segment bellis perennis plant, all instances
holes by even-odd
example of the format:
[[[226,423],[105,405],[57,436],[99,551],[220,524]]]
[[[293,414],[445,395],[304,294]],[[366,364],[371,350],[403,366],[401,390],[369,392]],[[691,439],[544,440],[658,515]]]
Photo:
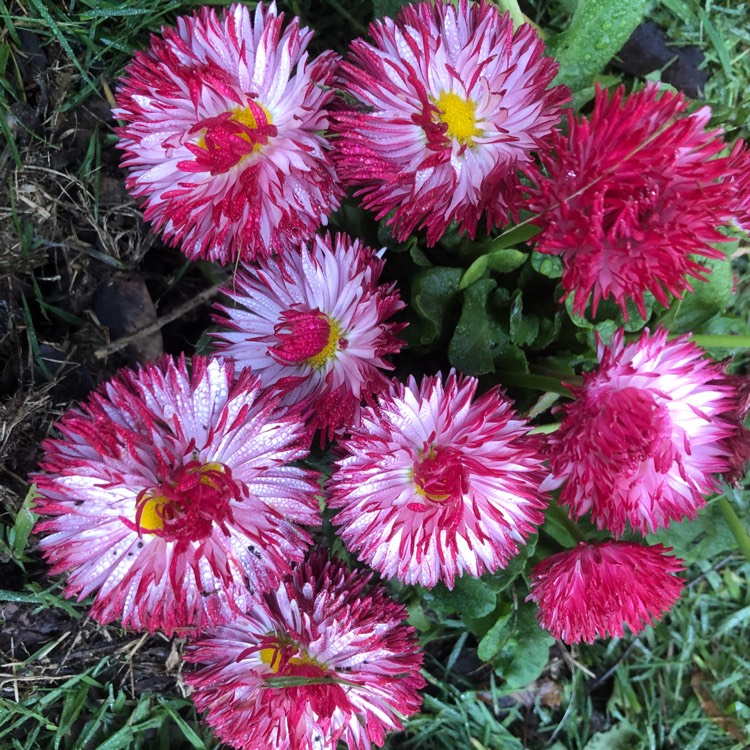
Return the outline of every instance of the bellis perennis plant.
[[[488,2],[438,0],[406,6],[394,20],[387,18],[370,25],[372,43],[360,38],[352,43],[349,57],[341,66],[341,86],[357,103],[335,114],[335,159],[341,177],[361,195],[363,205],[375,211],[378,219],[393,211],[386,223],[394,225],[394,235],[402,240],[417,229],[426,228],[428,245],[436,244],[453,220],[473,237],[481,222],[491,229],[518,209],[518,169],[529,163],[559,120],[561,104],[568,98],[567,90],[560,86],[547,89],[557,71],[553,60],[543,55],[543,44],[529,24],[514,30],[512,20]]]
[[[43,472],[32,477],[38,488],[37,512],[50,518],[37,528],[47,534],[40,544],[54,572],[69,572],[66,594],[80,598],[95,594],[91,615],[104,624],[120,618],[125,626],[152,631],[197,631],[209,624],[225,621],[249,607],[254,592],[275,585],[291,563],[302,559],[311,539],[301,526],[320,523],[315,475],[289,463],[306,455],[305,428],[298,414],[259,396],[260,380],[246,369],[235,379],[232,363],[194,357],[190,373],[184,359],[165,358],[138,371],[123,371],[80,406],[69,411],[57,425],[61,437],[44,442]]]
[[[282,252],[310,238],[337,205],[342,192],[327,153],[327,143],[320,133],[328,127],[327,106],[333,95],[330,86],[338,57],[330,51],[309,62],[306,50],[313,33],[294,18],[286,26],[275,5],[259,3],[253,17],[247,6],[238,3],[218,13],[207,6],[191,16],[179,17],[176,28],[164,29],[161,37],[153,37],[148,51],[137,53],[126,71],[113,115],[126,123],[119,131],[120,147],[126,152],[122,164],[130,169],[126,184],[135,197],[144,199],[145,216],[190,258],[205,258],[226,264]]]
[[[219,351],[259,375],[264,385],[273,386],[285,404],[299,404],[312,430],[321,429],[323,437],[333,438],[336,433],[359,424],[361,401],[373,402],[374,395],[388,385],[383,371],[392,368],[384,356],[398,352],[402,344],[395,334],[404,326],[389,319],[404,306],[393,284],[377,284],[385,262],[371,249],[344,235],[317,237],[311,247],[287,253],[282,259],[270,259],[238,273],[225,291],[232,304],[219,306],[218,322],[232,330],[217,332]]]
[[[402,7],[392,18],[376,18],[343,58],[307,52],[313,33],[266,3],[210,8],[177,19],[126,67],[114,110],[129,190],[165,240],[178,246],[206,275],[223,274],[208,336],[218,356],[165,357],[107,380],[81,404],[69,408],[45,443],[36,482],[39,542],[54,574],[65,574],[67,596],[93,599],[92,617],[140,630],[195,639],[187,646],[186,682],[217,736],[239,750],[372,750],[420,708],[423,662],[414,627],[428,643],[437,634],[455,640],[460,618],[511,693],[515,643],[543,664],[550,639],[539,627],[567,645],[628,636],[656,623],[678,599],[694,559],[670,537],[672,524],[697,520],[708,499],[742,478],[750,450],[748,380],[708,352],[749,342],[745,281],[734,274],[747,261],[741,248],[733,258],[730,234],[750,229],[750,149],[742,141],[727,145],[708,108],[653,84],[571,91],[552,81],[569,80],[514,2],[432,0]],[[720,507],[749,558],[750,540],[727,503]],[[595,91],[588,115],[569,104]]]
[[[425,683],[419,672],[422,661],[413,628],[405,624],[406,610],[389,599],[383,587],[370,585],[371,573],[350,571],[340,562],[327,560],[323,553],[316,553],[308,563],[299,565],[277,587],[260,598],[249,612],[218,628],[192,648],[188,659],[203,666],[189,678],[197,707],[207,710],[208,719],[218,736],[240,750],[336,750],[340,741],[350,750],[366,750],[383,744],[387,732],[402,729],[402,720],[415,712],[422,701],[417,692]]]
[[[473,378],[460,378],[452,371],[444,383],[441,375],[424,378],[419,385],[412,377],[405,385],[394,381],[375,406],[365,408],[361,424],[341,445],[345,455],[337,463],[329,484],[331,506],[339,511],[332,519],[347,547],[382,575],[431,588],[442,580],[450,589],[461,574],[478,576],[505,566],[543,518],[546,497],[539,487],[544,477],[540,441],[529,434],[528,422],[516,415],[509,401],[496,389],[474,401],[478,382]]]
[[[739,421],[744,396],[739,379],[726,376],[725,366],[706,358],[703,351],[684,336],[670,341],[666,329],[650,334],[647,329],[638,340],[625,346],[622,331],[615,333],[609,346],[598,345],[599,368],[585,376],[583,386],[571,388],[576,400],[562,408],[562,427],[548,437],[550,467],[558,483],[564,482],[559,502],[570,507],[574,519],[590,512],[593,523],[620,536],[628,524],[642,535],[684,518],[694,518],[708,495],[719,490],[721,476],[732,481],[744,472],[744,463],[750,455],[750,434]]]

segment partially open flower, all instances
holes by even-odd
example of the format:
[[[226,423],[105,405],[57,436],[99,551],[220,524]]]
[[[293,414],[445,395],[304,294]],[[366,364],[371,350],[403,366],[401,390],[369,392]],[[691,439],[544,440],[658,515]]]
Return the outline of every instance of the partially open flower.
[[[299,565],[276,589],[265,594],[252,609],[190,647],[187,660],[205,665],[186,679],[194,689],[192,697],[199,709],[208,711],[208,721],[222,740],[241,750],[335,750],[340,740],[351,750],[370,750],[372,743],[382,746],[387,732],[402,729],[402,719],[416,712],[421,701],[417,692],[425,683],[419,672],[422,662],[413,627],[406,625],[407,610],[390,600],[382,586],[369,586],[370,574],[363,571],[350,572],[339,561],[328,561],[323,553],[315,553],[307,564]]]
[[[570,388],[576,400],[564,406],[561,428],[547,437],[551,471],[559,483],[564,481],[559,503],[569,506],[574,519],[590,511],[593,523],[618,535],[624,533],[627,522],[642,535],[686,517],[694,519],[706,496],[720,489],[719,476],[732,480],[742,474],[745,461],[750,455],[750,436],[739,420],[747,412],[746,391],[737,380],[726,375],[725,366],[706,358],[703,351],[684,336],[668,341],[666,329],[651,334],[646,330],[639,340],[625,346],[622,330],[613,335],[610,346],[598,345],[599,368],[585,375],[583,386]]]
[[[746,232],[750,232],[750,145],[742,140],[738,140],[733,148],[730,157],[731,172],[723,182],[728,193],[728,199],[733,215],[733,223],[740,229]]]
[[[233,330],[218,332],[220,352],[257,373],[265,386],[276,386],[286,404],[300,404],[305,418],[312,430],[320,429],[324,437],[333,438],[334,434],[359,423],[361,401],[373,402],[373,395],[388,385],[382,370],[392,368],[384,357],[400,350],[402,343],[395,334],[404,326],[387,320],[404,306],[393,284],[377,284],[385,261],[359,241],[337,233],[333,236],[317,237],[309,248],[289,253],[279,260],[271,259],[239,272],[223,291],[234,302],[234,306],[218,306],[223,314],[216,320]]]
[[[403,240],[418,228],[426,228],[428,245],[436,243],[453,220],[473,237],[484,213],[488,230],[506,220],[518,195],[517,169],[531,160],[531,155],[560,120],[560,107],[569,94],[563,86],[547,89],[556,72],[556,63],[544,54],[544,45],[529,23],[514,30],[512,20],[488,2],[438,0],[404,7],[395,21],[387,17],[369,26],[374,45],[360,39],[353,41],[348,61],[341,65],[343,88],[356,99],[354,105],[335,115],[335,156],[339,174],[362,195],[362,204],[381,218],[394,211],[387,223],[393,225],[396,238]]]
[[[536,251],[561,256],[564,268],[562,282],[566,297],[572,295],[575,312],[583,316],[590,298],[594,315],[601,299],[612,298],[627,317],[629,300],[645,317],[645,296],[648,292],[666,307],[670,294],[680,297],[690,288],[690,278],[704,279],[709,270],[700,259],[725,257],[713,244],[728,240],[717,228],[732,221],[738,211],[724,182],[737,171],[733,159],[717,156],[725,147],[721,130],[706,130],[712,112],[706,107],[687,115],[688,100],[680,93],[660,90],[657,84],[648,84],[642,91],[626,96],[622,86],[613,95],[598,88],[591,117],[578,119],[568,113],[567,133],[556,132],[550,149],[539,152],[543,170],[528,170],[533,183],[527,208],[539,215],[532,221],[541,228]]]
[[[442,581],[451,589],[457,576],[467,572],[474,577],[503,567],[543,519],[545,498],[539,487],[546,474],[538,440],[529,434],[530,425],[514,412],[509,401],[495,388],[472,403],[477,387],[476,378],[460,378],[452,371],[444,385],[441,375],[424,378],[420,386],[412,377],[406,386],[393,380],[390,389],[379,396],[379,404],[363,411],[362,425],[340,444],[345,454],[331,477],[329,505],[339,511],[332,519],[348,549],[384,576],[431,587]]]
[[[204,258],[225,264],[281,252],[308,239],[337,207],[341,192],[322,134],[328,127],[327,106],[333,95],[329,86],[338,57],[329,51],[310,63],[305,50],[313,33],[293,19],[282,33],[283,17],[277,14],[274,2],[265,7],[259,2],[254,19],[246,5],[236,4],[218,14],[207,6],[192,16],[177,18],[177,27],[162,30],[162,38],[153,36],[149,50],[137,53],[125,72],[113,116],[127,124],[117,130],[125,156],[122,164],[131,170],[126,184],[135,197],[144,199],[145,216],[190,258]]]
[[[597,544],[580,543],[577,547],[547,558],[534,568],[531,575],[531,592],[527,599],[536,602],[539,607],[537,616],[541,625],[557,639],[569,644],[583,641],[591,643],[598,637],[623,637],[626,624],[634,635],[656,621],[679,599],[684,581],[673,574],[684,569],[683,561],[666,554],[672,550],[661,545],[648,546],[620,541],[609,541]]]
[[[290,570],[290,562],[302,559],[311,540],[296,524],[319,524],[316,475],[288,464],[308,453],[302,442],[304,427],[298,416],[259,398],[260,382],[247,370],[235,380],[231,363],[194,357],[190,375],[184,362],[165,358],[138,371],[125,371],[104,386],[79,409],[71,409],[57,425],[63,439],[46,440],[41,473],[32,477],[41,496],[36,500],[38,513],[53,517],[36,527],[48,535],[39,542],[55,573],[70,571],[65,595],[82,598],[95,593],[91,615],[103,624],[121,617],[124,625],[149,630],[197,629],[225,620],[250,606],[252,589],[268,589]]]

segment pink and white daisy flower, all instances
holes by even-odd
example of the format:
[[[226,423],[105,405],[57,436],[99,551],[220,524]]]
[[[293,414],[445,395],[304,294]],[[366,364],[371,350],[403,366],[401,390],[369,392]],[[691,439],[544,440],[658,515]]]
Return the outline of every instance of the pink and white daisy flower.
[[[137,53],[124,74],[113,116],[127,124],[118,130],[124,165],[131,170],[126,183],[133,196],[144,199],[145,215],[174,244],[179,243],[187,257],[213,260],[225,264],[284,251],[309,238],[338,206],[341,191],[321,132],[329,128],[327,106],[333,95],[330,86],[338,56],[328,51],[310,63],[306,50],[313,33],[294,18],[282,33],[283,15],[277,15],[275,3],[265,6],[259,2],[254,19],[246,5],[234,4],[219,15],[210,7],[201,8],[195,15],[177,18],[177,28],[163,28],[161,37],[152,37],[150,49]]]
[[[472,403],[479,382],[474,378],[461,378],[452,371],[444,385],[441,375],[424,378],[419,386],[412,376],[406,386],[393,380],[389,390],[379,395],[379,405],[363,409],[362,425],[340,444],[346,456],[337,462],[329,484],[331,507],[340,510],[332,519],[347,548],[384,576],[431,588],[441,581],[452,589],[456,577],[466,572],[475,577],[505,566],[543,518],[546,500],[539,486],[546,475],[538,439],[529,435],[530,425],[513,411],[510,403],[496,387]]]
[[[375,211],[378,219],[393,211],[387,222],[401,241],[418,228],[426,228],[429,246],[438,241],[453,220],[473,237],[484,212],[488,230],[506,220],[518,195],[517,169],[530,161],[534,152],[559,121],[561,106],[569,96],[566,88],[559,86],[546,90],[558,70],[555,61],[543,55],[544,45],[529,23],[514,30],[509,14],[503,15],[489,2],[437,0],[404,7],[395,21],[387,17],[369,26],[374,45],[359,38],[352,43],[348,61],[341,65],[342,86],[358,103],[335,114],[334,130],[338,134],[334,155],[339,173],[363,198],[362,205]]]
[[[562,408],[563,418],[561,428],[547,437],[550,466],[556,482],[564,482],[559,499],[576,519],[590,511],[592,522],[620,536],[628,523],[642,535],[684,518],[695,518],[706,497],[720,489],[719,477],[737,478],[750,454],[750,435],[739,422],[744,405],[739,381],[726,375],[725,365],[706,358],[703,351],[684,336],[668,341],[666,330],[661,329],[650,335],[647,329],[640,339],[625,346],[622,329],[613,336],[609,347],[598,344],[599,369],[585,375],[582,387],[569,387],[576,399]]]
[[[393,368],[383,357],[400,350],[402,343],[395,334],[404,326],[387,320],[403,306],[394,284],[377,284],[385,261],[360,241],[338,234],[315,239],[309,247],[240,271],[224,291],[235,306],[219,306],[217,321],[233,330],[217,333],[220,352],[257,373],[265,386],[273,386],[280,391],[286,404],[300,404],[311,430],[321,429],[323,437],[333,438],[334,434],[359,423],[361,401],[373,402],[373,394],[387,386],[388,381],[382,371]]]
[[[598,88],[591,117],[578,119],[568,112],[566,133],[556,131],[550,148],[539,153],[544,170],[528,169],[532,183],[527,208],[538,215],[532,222],[541,228],[536,251],[562,257],[564,298],[573,295],[574,312],[583,316],[590,298],[593,316],[601,299],[612,298],[626,317],[631,300],[643,317],[646,313],[644,294],[651,293],[662,305],[669,306],[669,294],[679,297],[691,287],[689,278],[703,279],[710,272],[700,258],[724,258],[724,252],[713,245],[728,240],[716,228],[731,221],[736,213],[724,182],[738,170],[729,157],[716,157],[725,147],[721,129],[706,129],[712,113],[707,106],[687,115],[688,100],[678,92],[664,92],[651,82],[642,91],[626,96],[622,86],[612,94]]]
[[[227,619],[250,605],[253,589],[269,588],[291,569],[289,563],[303,559],[311,538],[296,524],[320,524],[316,475],[288,464],[308,454],[303,444],[304,426],[297,415],[261,399],[259,378],[244,370],[235,381],[233,364],[195,356],[190,375],[183,356],[178,362],[167,357],[138,371],[126,370],[107,383],[80,408],[71,409],[57,425],[62,438],[44,441],[43,472],[32,477],[38,490],[37,513],[51,517],[36,528],[48,535],[39,542],[55,573],[70,571],[65,595],[82,598],[95,593],[91,616],[103,624],[122,617],[123,625],[150,630],[199,629]]]
[[[402,729],[402,719],[416,712],[422,700],[417,692],[425,683],[419,672],[422,662],[413,627],[404,624],[408,612],[390,599],[382,586],[369,586],[370,574],[363,571],[351,572],[339,561],[328,561],[324,553],[315,553],[307,564],[300,565],[273,591],[266,593],[255,607],[189,648],[187,660],[206,665],[186,679],[194,689],[192,697],[199,709],[208,711],[207,720],[222,740],[241,750],[335,750],[341,741],[351,750],[370,750],[373,743],[381,747],[388,732]]]
[[[607,541],[594,544],[582,542],[577,547],[549,557],[534,568],[531,575],[531,592],[527,599],[536,602],[539,607],[537,617],[541,625],[557,639],[569,644],[583,641],[591,643],[598,637],[623,637],[625,624],[635,635],[656,621],[679,599],[684,581],[673,574],[684,569],[683,561],[665,553],[673,551],[660,545],[647,546],[621,541]]]

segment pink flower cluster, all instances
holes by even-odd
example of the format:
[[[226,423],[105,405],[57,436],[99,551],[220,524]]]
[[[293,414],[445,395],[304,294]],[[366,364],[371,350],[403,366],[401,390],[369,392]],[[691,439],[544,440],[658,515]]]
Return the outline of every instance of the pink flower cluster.
[[[750,229],[750,155],[743,143],[724,156],[720,130],[707,130],[708,109],[687,115],[684,97],[648,86],[638,94],[597,92],[591,118],[568,118],[566,135],[557,130],[568,90],[551,84],[558,68],[529,24],[517,28],[488,1],[422,2],[371,26],[371,42],[356,39],[345,62],[329,51],[309,60],[310,31],[259,2],[254,17],[243,4],[181,18],[130,63],[118,93],[119,130],[130,191],[144,202],[145,216],[188,256],[237,265],[216,309],[215,356],[159,360],[136,371],[124,371],[63,417],[35,475],[44,551],[55,573],[69,572],[66,595],[93,599],[91,614],[99,622],[195,637],[188,660],[203,665],[188,679],[218,736],[238,748],[297,750],[370,750],[419,708],[422,657],[404,607],[390,600],[383,585],[312,548],[325,502],[345,548],[382,577],[429,588],[504,569],[542,522],[553,489],[575,520],[585,515],[615,538],[581,545],[542,561],[532,573],[530,599],[538,604],[541,625],[567,643],[639,631],[669,608],[680,595],[682,563],[662,548],[621,539],[628,529],[639,536],[696,514],[721,481],[739,476],[750,451],[739,384],[684,336],[671,341],[663,328],[626,344],[622,330],[597,348],[599,366],[574,387],[557,431],[543,439],[497,386],[477,395],[479,381],[452,372],[402,382],[385,376],[401,346],[397,283],[384,281],[384,255],[343,234],[316,235],[349,187],[401,240],[419,230],[433,246],[453,223],[472,237],[528,210],[540,231],[536,250],[563,258],[563,287],[578,314],[611,297],[627,317],[629,301],[643,314],[648,293],[666,306],[708,272],[700,258],[722,258],[720,225]],[[302,466],[316,433],[336,446],[330,479]],[[347,95],[334,104],[336,86]]]
[[[574,400],[561,408],[563,422],[547,441],[551,478],[548,486],[562,486],[558,501],[576,519],[588,513],[598,528],[609,530],[617,540],[629,525],[634,533],[643,535],[685,518],[694,518],[708,496],[719,490],[719,479],[735,480],[750,456],[750,433],[741,425],[747,410],[739,380],[726,374],[725,365],[706,359],[701,349],[684,336],[669,340],[666,329],[651,334],[647,329],[636,342],[625,345],[622,330],[615,333],[609,346],[598,345],[599,368],[585,375],[583,386],[570,387]],[[616,540],[579,546],[546,559],[533,571],[530,599],[538,603],[540,623],[565,642],[592,641],[598,636],[621,636],[624,621],[635,634],[672,606],[679,596],[682,583],[671,574],[682,569],[682,562],[666,555],[669,549]]]

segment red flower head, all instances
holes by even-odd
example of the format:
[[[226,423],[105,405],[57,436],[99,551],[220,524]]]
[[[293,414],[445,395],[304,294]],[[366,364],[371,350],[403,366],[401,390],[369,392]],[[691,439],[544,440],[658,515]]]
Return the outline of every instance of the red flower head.
[[[341,191],[321,133],[328,128],[327,106],[333,95],[330,86],[338,56],[328,51],[309,64],[306,49],[313,32],[301,28],[295,17],[282,33],[283,19],[272,2],[266,9],[260,2],[253,18],[247,6],[236,4],[218,14],[206,6],[190,17],[179,17],[176,29],[164,29],[147,51],[137,53],[125,72],[113,116],[127,124],[118,130],[125,156],[122,165],[131,168],[126,184],[135,197],[144,199],[145,216],[190,258],[204,258],[226,264],[281,252],[308,239],[337,207]]]
[[[728,240],[716,227],[730,222],[738,211],[727,198],[725,182],[737,169],[728,157],[714,158],[725,147],[720,130],[705,130],[711,113],[708,107],[686,116],[688,100],[679,93],[661,92],[656,84],[649,84],[641,91],[626,97],[622,86],[612,95],[598,88],[591,118],[578,120],[568,113],[568,134],[555,133],[552,148],[539,153],[544,170],[528,170],[533,183],[527,208],[540,215],[533,221],[542,229],[536,250],[562,257],[564,296],[574,295],[574,310],[582,316],[591,297],[593,315],[601,299],[611,297],[627,317],[627,302],[631,300],[645,317],[644,295],[649,292],[666,307],[669,293],[678,297],[691,288],[689,278],[704,278],[708,271],[697,256],[723,259],[724,253],[711,244]]]
[[[290,570],[289,563],[302,559],[311,539],[296,524],[320,524],[316,475],[288,464],[308,453],[303,446],[304,426],[298,415],[259,398],[260,381],[246,369],[235,381],[232,364],[194,356],[191,375],[183,359],[176,363],[167,357],[139,371],[125,371],[104,386],[79,409],[71,409],[57,425],[63,439],[46,440],[41,473],[32,477],[41,496],[37,501],[38,512],[53,517],[37,527],[48,534],[40,543],[56,574],[70,570],[66,595],[80,598],[96,593],[91,615],[103,624],[122,617],[123,625],[150,630],[198,629],[227,619],[250,605],[253,589],[266,589]]]
[[[382,369],[393,369],[384,357],[400,350],[402,343],[395,334],[404,326],[387,320],[404,306],[393,284],[377,284],[385,261],[359,241],[339,234],[316,238],[308,248],[288,253],[281,260],[270,259],[238,273],[224,292],[235,305],[218,307],[223,314],[216,320],[233,330],[217,333],[220,352],[258,374],[265,386],[273,386],[281,393],[284,404],[299,404],[312,431],[320,428],[323,437],[332,439],[335,433],[359,424],[361,401],[373,402],[373,395],[389,385]]]
[[[651,336],[647,329],[639,340],[625,346],[622,330],[613,335],[610,346],[598,345],[599,369],[585,375],[583,387],[570,387],[576,400],[564,407],[561,428],[547,438],[551,472],[563,486],[559,503],[569,506],[575,519],[590,511],[593,522],[617,535],[624,533],[627,522],[642,535],[682,518],[694,518],[705,502],[704,497],[718,490],[720,474],[731,480],[742,476],[744,463],[750,455],[750,435],[740,423],[741,415],[746,409],[746,387],[725,374],[725,366],[706,358],[702,350],[683,336],[668,342],[666,330],[658,330]]]
[[[405,6],[394,21],[388,17],[371,24],[372,45],[360,38],[352,43],[349,61],[341,65],[343,87],[358,103],[335,116],[334,129],[338,134],[334,155],[340,175],[357,189],[365,207],[376,211],[378,219],[393,211],[387,223],[394,225],[394,234],[401,241],[418,228],[426,228],[429,246],[438,241],[453,220],[473,237],[484,212],[488,229],[507,219],[511,200],[518,197],[517,168],[531,161],[531,155],[559,121],[561,104],[568,98],[568,90],[560,86],[547,90],[558,68],[552,59],[544,56],[544,45],[528,23],[515,30],[509,15],[502,16],[491,3],[441,0]]]
[[[363,571],[351,572],[340,562],[327,560],[324,553],[315,553],[307,564],[298,565],[275,590],[265,594],[255,607],[229,624],[218,627],[208,638],[192,645],[187,660],[205,665],[188,679],[197,708],[208,711],[208,720],[220,738],[240,750],[334,750],[341,741],[351,750],[367,750],[383,744],[387,732],[402,729],[401,719],[416,712],[421,702],[417,691],[425,684],[419,672],[422,663],[413,628],[403,623],[407,615],[403,607],[390,600],[382,586],[369,586],[370,574]]]
[[[730,156],[730,163],[733,169],[724,183],[729,192],[734,224],[740,229],[750,233],[750,146],[740,139],[735,145]]]
[[[330,481],[330,507],[340,510],[332,519],[348,549],[359,553],[359,558],[387,577],[432,588],[441,580],[451,589],[457,577],[466,572],[475,577],[504,567],[542,520],[546,502],[540,486],[545,474],[539,441],[529,434],[529,424],[514,412],[509,401],[495,388],[472,403],[477,387],[476,378],[460,378],[452,371],[444,386],[441,375],[425,378],[419,386],[412,377],[406,385],[393,381],[389,390],[379,395],[379,405],[365,408],[361,426],[340,444],[347,455],[339,461]]]
[[[531,592],[527,599],[538,603],[538,620],[555,638],[569,644],[585,641],[591,643],[598,637],[623,637],[626,624],[635,635],[662,616],[680,596],[684,581],[672,574],[684,569],[683,561],[666,555],[671,549],[658,545],[650,546],[618,541],[608,541],[600,544],[580,543],[577,547],[547,558],[534,568],[531,575]]]

